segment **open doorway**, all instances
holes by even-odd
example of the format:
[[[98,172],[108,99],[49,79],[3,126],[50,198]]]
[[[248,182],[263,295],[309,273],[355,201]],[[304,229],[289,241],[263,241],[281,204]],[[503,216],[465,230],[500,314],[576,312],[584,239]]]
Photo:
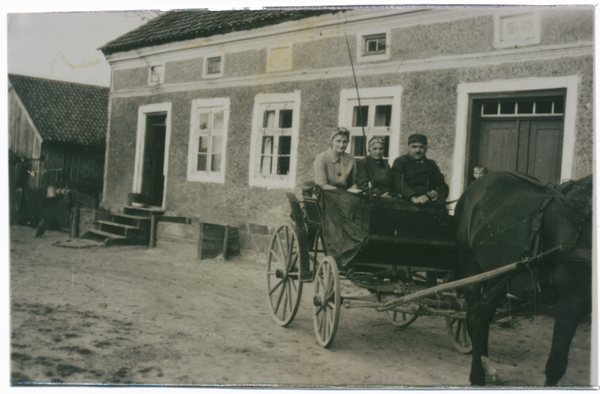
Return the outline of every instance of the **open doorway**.
[[[141,192],[144,203],[153,206],[162,206],[163,202],[164,187],[165,177],[164,170],[166,139],[166,113],[150,113],[146,115],[146,124],[144,140],[144,149],[142,173]]]

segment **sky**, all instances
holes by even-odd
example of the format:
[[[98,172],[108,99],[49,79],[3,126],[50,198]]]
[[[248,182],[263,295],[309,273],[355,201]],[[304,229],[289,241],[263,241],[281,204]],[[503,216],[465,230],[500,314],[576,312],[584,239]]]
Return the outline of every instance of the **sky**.
[[[135,29],[158,15],[158,12],[112,12],[88,13],[10,13],[7,19],[7,67],[8,73],[110,87],[110,67],[102,53],[98,48],[131,30]]]

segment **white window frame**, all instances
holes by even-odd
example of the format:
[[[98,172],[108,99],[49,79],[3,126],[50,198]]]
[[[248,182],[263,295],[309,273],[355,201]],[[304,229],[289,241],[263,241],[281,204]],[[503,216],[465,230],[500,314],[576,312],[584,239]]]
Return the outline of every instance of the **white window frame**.
[[[203,62],[204,62],[203,67],[203,78],[207,79],[212,78],[218,78],[223,76],[224,69],[225,65],[225,56],[222,54],[215,54],[213,55],[209,55],[205,56]],[[220,58],[221,60],[221,65],[220,72],[218,73],[208,73],[208,71],[209,59],[213,59],[215,58]]]
[[[190,136],[188,148],[188,159],[187,180],[194,182],[206,182],[219,183],[223,184],[225,180],[226,148],[227,142],[230,100],[229,98],[204,98],[202,99],[196,99],[192,101],[190,128]],[[208,112],[213,113],[219,111],[223,111],[223,127],[221,131],[214,133],[212,130],[212,124],[213,118],[211,115],[209,122],[211,122],[206,132],[201,131],[199,123],[200,114]],[[216,172],[210,171],[211,166],[212,142],[212,138],[216,135],[222,137],[221,146],[221,156],[220,171]],[[209,143],[207,150],[207,156],[206,171],[197,171],[198,150],[199,136],[207,136]]]
[[[566,89],[564,108],[564,124],[561,172],[561,180],[571,179],[574,163],[574,151],[576,136],[576,123],[579,77],[576,75],[563,77],[531,78],[508,80],[496,80],[488,82],[462,83],[457,86],[457,113],[456,134],[451,182],[449,183],[450,193],[448,200],[457,200],[465,187],[465,172],[468,128],[469,96],[476,93],[532,91],[550,89]]]
[[[152,65],[149,67],[148,78],[148,85],[150,86],[154,86],[165,83],[164,82],[165,67],[164,63],[162,64],[156,64]],[[153,81],[152,78],[157,73],[159,78],[158,81]]]
[[[278,46],[268,47],[268,51],[266,71],[269,72],[290,71],[292,67],[292,45],[280,45]],[[273,56],[273,52],[282,49],[286,49],[287,52],[286,55],[289,56],[289,62],[285,65],[281,66],[277,66],[273,62],[274,57]]]
[[[300,111],[301,97],[300,90],[291,93],[277,94],[259,94],[255,96],[252,125],[249,173],[249,186],[271,188],[282,188],[293,189],[295,186],[298,144],[299,136]],[[278,175],[264,176],[260,174],[260,164],[262,148],[263,136],[267,135],[263,127],[265,105],[273,104],[277,106],[286,102],[293,111],[291,130],[287,131],[291,136],[290,165],[288,175]],[[269,135],[278,135],[269,133]]]
[[[392,110],[389,131],[382,132],[381,128],[373,128],[365,127],[365,134],[368,140],[375,135],[385,135],[389,137],[389,144],[388,161],[391,166],[393,160],[399,156],[400,142],[401,97],[403,88],[400,86],[391,86],[389,87],[367,88],[359,89],[361,104],[363,106],[375,100],[389,102],[392,106]],[[362,136],[362,127],[352,127],[353,106],[358,106],[358,101],[356,89],[345,89],[341,91],[339,116],[338,123],[339,127],[345,127],[351,132],[351,136]],[[369,110],[370,122],[374,116],[374,111]],[[348,144],[347,153],[352,154],[351,149],[352,143]]]
[[[539,44],[541,41],[540,15],[539,10],[532,8],[520,8],[506,9],[502,9],[494,13],[494,48],[509,48],[520,47]],[[503,40],[502,22],[504,18],[519,17],[521,16],[528,17],[532,23],[533,37],[527,38],[522,38],[520,37],[508,40]]]
[[[391,28],[381,28],[375,29],[371,28],[373,29],[359,31],[357,34],[357,53],[356,58],[358,62],[365,62],[384,61],[390,59],[391,49],[390,41],[391,39]],[[373,54],[369,55],[365,54],[366,49],[365,47],[366,39],[371,36],[379,35],[383,35],[384,33],[386,37],[386,48],[385,53],[379,54]]]

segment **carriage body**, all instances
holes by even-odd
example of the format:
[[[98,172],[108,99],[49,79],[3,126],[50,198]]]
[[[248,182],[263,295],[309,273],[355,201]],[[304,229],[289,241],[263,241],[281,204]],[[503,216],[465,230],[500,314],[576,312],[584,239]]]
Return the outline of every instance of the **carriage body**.
[[[307,231],[307,241],[312,252],[315,246],[314,238],[320,233],[323,239],[325,254],[335,258],[339,268],[344,271],[349,268],[368,268],[393,266],[398,269],[454,271],[458,265],[455,243],[454,217],[450,216],[444,205],[419,205],[408,203],[403,200],[354,195],[343,191],[321,191],[318,197],[305,197],[301,203],[304,217],[293,218],[297,227],[304,226]]]

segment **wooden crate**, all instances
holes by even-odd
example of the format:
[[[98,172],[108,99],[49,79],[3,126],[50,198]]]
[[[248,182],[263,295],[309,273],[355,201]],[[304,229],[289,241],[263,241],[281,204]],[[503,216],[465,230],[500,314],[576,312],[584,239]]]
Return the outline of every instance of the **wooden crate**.
[[[199,225],[198,256],[199,260],[206,258],[213,258],[222,253],[224,260],[231,256],[239,254],[240,249],[238,229],[234,227],[201,222]]]

